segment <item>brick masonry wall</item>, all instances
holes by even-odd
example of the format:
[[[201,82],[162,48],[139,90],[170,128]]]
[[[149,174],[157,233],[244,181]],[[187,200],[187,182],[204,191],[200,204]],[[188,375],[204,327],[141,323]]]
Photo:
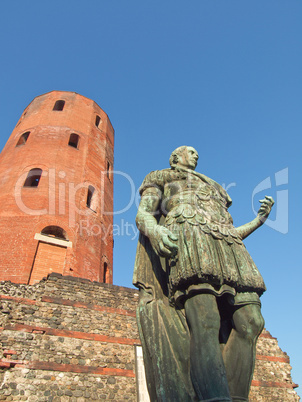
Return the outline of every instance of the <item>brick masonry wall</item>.
[[[253,380],[250,395],[250,402],[267,401],[299,401],[300,399],[294,388],[298,385],[294,384],[291,377],[291,369],[289,356],[279,348],[277,339],[271,336],[271,334],[266,330],[264,330],[259,338],[257,345],[256,362]]]
[[[136,325],[135,310],[139,293],[135,290],[73,277],[64,277],[58,274],[51,274],[48,278],[32,286],[7,282],[0,282],[0,338],[1,342],[0,367],[0,400],[25,401],[88,401],[93,400],[136,401],[135,360],[134,346],[140,344]],[[250,397],[250,401],[299,401],[290,374],[289,358],[278,346],[277,340],[264,330],[258,342],[256,368]]]

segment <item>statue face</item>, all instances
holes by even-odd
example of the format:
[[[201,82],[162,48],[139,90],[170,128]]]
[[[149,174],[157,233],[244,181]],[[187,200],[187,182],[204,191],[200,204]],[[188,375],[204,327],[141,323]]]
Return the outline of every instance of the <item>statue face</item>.
[[[192,147],[186,147],[183,152],[181,152],[178,156],[177,166],[185,168],[194,170],[196,168],[198,159],[199,157],[197,151]]]

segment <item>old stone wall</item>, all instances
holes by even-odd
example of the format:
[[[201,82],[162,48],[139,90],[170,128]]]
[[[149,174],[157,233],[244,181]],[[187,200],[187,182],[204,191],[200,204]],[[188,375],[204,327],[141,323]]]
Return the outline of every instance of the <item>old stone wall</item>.
[[[260,336],[257,345],[256,363],[255,368],[250,395],[250,402],[267,401],[300,401],[299,397],[294,388],[298,386],[292,382],[291,371],[290,360],[287,354],[280,349],[276,338],[272,337],[270,333],[265,329]]]
[[[136,401],[135,356],[134,345],[139,344],[135,314],[135,310],[138,294],[134,290],[106,284],[102,284],[72,277],[63,277],[54,273],[47,279],[33,286],[1,282],[1,344],[2,348],[0,400],[33,401],[74,401],[93,400]]]
[[[64,277],[58,274],[51,274],[48,278],[32,286],[7,282],[0,282],[0,328],[1,353],[0,358],[0,400],[23,401],[74,401],[78,402],[91,400],[136,401],[137,397],[135,374],[135,346],[140,344],[136,325],[135,310],[139,293],[135,290],[73,277]],[[290,374],[289,358],[278,346],[277,340],[264,330],[258,342],[256,368],[251,393],[251,401],[299,401]]]

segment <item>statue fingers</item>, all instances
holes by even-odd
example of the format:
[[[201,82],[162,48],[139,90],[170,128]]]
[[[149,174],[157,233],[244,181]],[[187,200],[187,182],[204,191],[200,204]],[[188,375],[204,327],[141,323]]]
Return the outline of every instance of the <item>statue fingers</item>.
[[[258,201],[262,204],[265,204],[271,206],[275,205],[274,204],[274,201],[272,197],[270,196],[265,196],[265,198],[261,200]]]
[[[159,245],[159,250],[158,254],[161,256],[165,257],[169,257],[173,254],[172,251],[171,251],[165,246],[163,242],[160,242]]]
[[[171,240],[176,241],[178,240],[178,236],[177,236],[171,232],[170,232],[168,236]]]
[[[162,240],[165,246],[168,246],[169,249],[173,249],[176,248],[176,249],[178,248],[177,245],[173,239],[171,240],[170,236],[166,235],[164,236],[163,236]],[[177,239],[178,238],[174,239],[177,240]]]
[[[269,210],[270,209],[270,205],[268,204],[263,203],[260,207],[259,210]]]
[[[163,230],[163,234],[167,236],[169,236],[167,237],[173,241],[177,241],[178,239],[177,235],[176,235],[169,230],[169,229],[164,227]]]
[[[274,199],[270,196],[265,196],[265,197],[271,205],[272,206],[273,206],[275,202],[274,203]]]
[[[171,241],[168,235],[169,234],[165,234],[159,242],[158,244],[159,246],[159,250],[161,255],[168,256],[174,255],[177,253],[178,249],[178,247],[176,243]]]
[[[263,205],[266,205],[270,204],[270,200],[269,202],[267,199],[263,199],[258,201]]]

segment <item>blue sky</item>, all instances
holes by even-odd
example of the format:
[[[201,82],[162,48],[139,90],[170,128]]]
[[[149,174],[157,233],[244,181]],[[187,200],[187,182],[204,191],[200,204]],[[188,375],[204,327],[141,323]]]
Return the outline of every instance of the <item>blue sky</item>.
[[[152,1],[132,0],[42,1],[33,0],[26,2],[1,2],[0,9],[1,62],[0,67],[0,148],[4,145],[24,109],[34,97],[54,89],[77,92],[94,100],[107,112],[115,129],[115,170],[129,174],[136,190],[149,171],[168,167],[170,151],[181,145],[192,145],[198,150],[200,157],[197,169],[227,187],[233,202],[230,212],[238,226],[253,219],[252,199],[255,205],[264,194],[272,195],[277,200],[270,224],[261,228],[244,242],[264,277],[268,289],[262,300],[267,329],[278,339],[280,347],[289,354],[293,368],[292,375],[295,382],[302,384],[301,317],[301,259],[299,238],[301,222],[301,209],[297,203],[301,192],[297,184],[301,170],[302,88],[302,2],[297,0],[283,1],[278,0],[254,1],[230,0]],[[115,217],[114,284],[130,287],[137,241],[134,222],[137,208],[134,201],[127,210]],[[130,181],[120,174],[115,177],[115,211],[121,211],[131,200]]]

